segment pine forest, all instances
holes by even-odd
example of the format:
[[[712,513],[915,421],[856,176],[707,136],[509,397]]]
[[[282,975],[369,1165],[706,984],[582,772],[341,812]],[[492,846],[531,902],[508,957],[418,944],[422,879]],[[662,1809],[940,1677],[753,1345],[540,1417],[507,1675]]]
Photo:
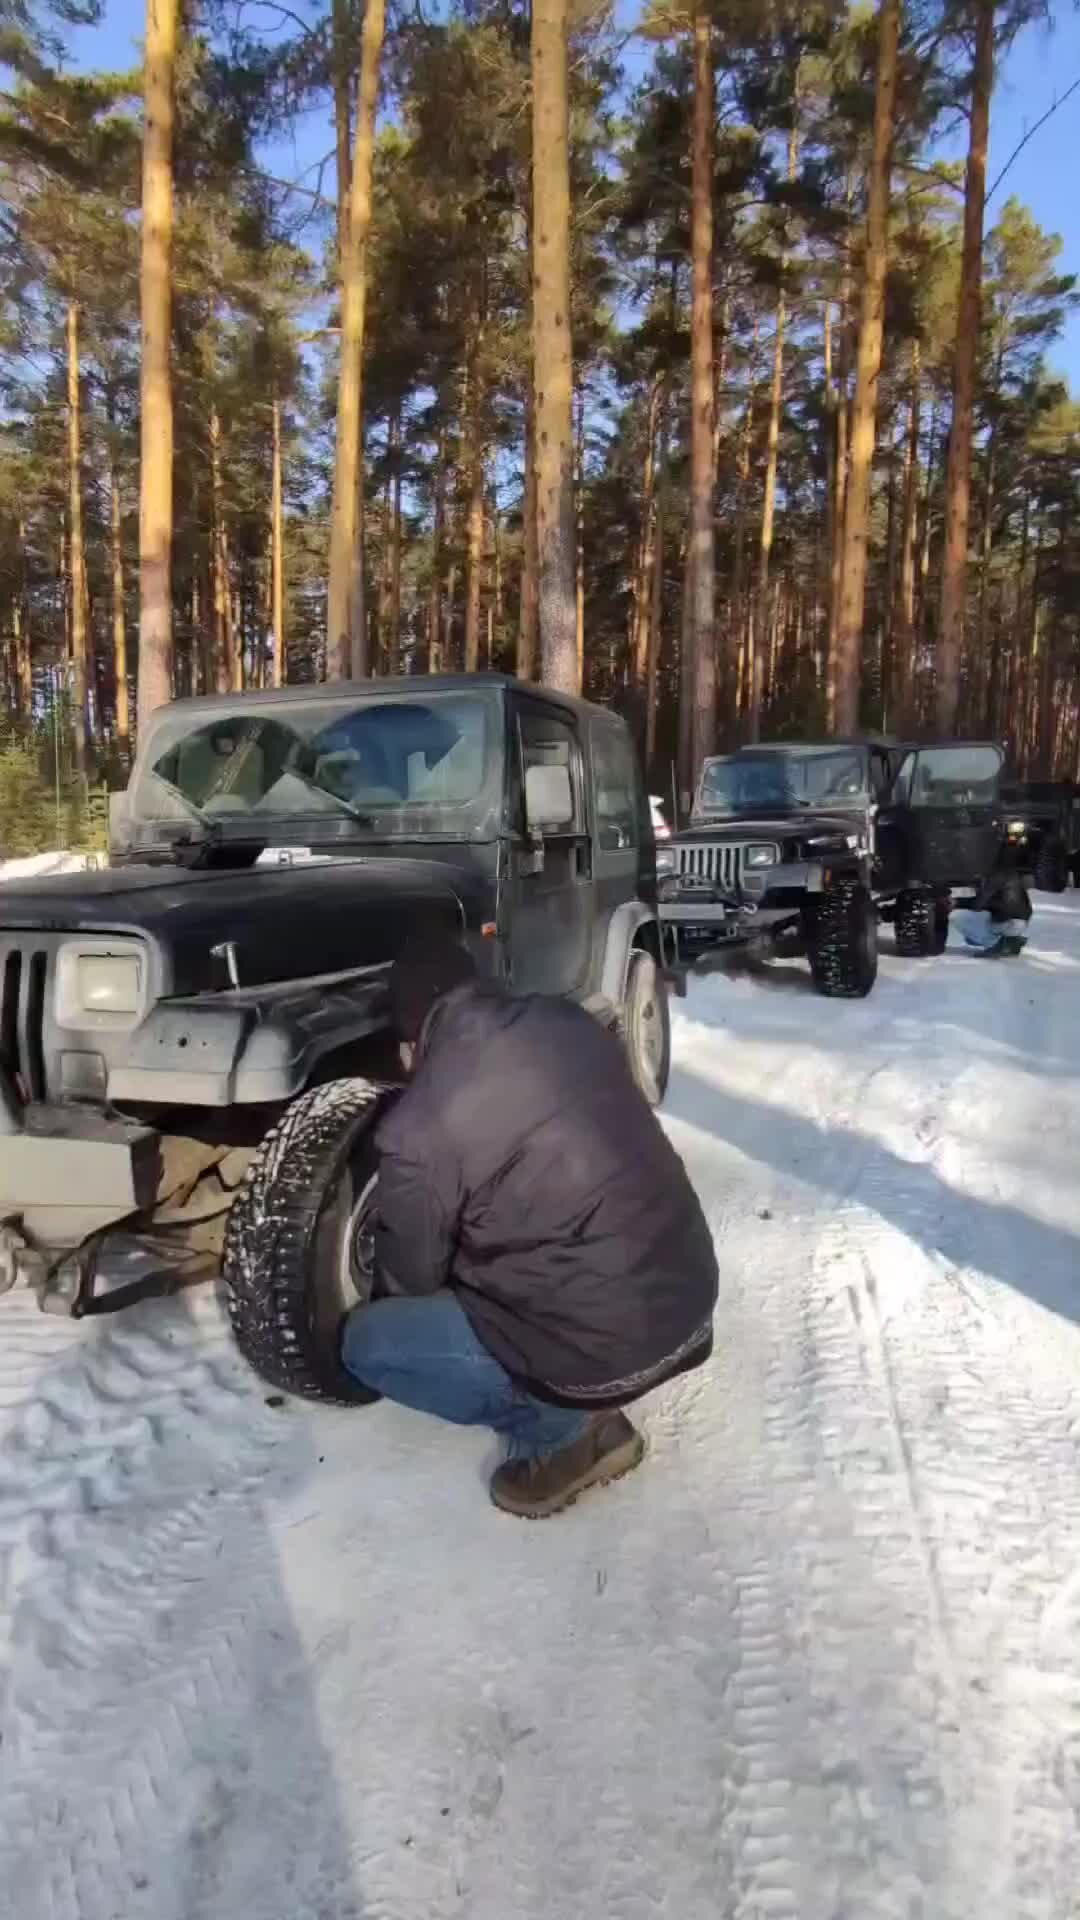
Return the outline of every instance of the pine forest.
[[[582,0],[236,0],[150,0],[128,35],[140,64],[100,71],[72,58],[98,16],[94,0],[0,0],[0,854],[47,843],[62,807],[67,834],[85,833],[99,792],[123,784],[141,719],[170,696],[386,673],[504,670],[617,706],[632,722],[654,791],[686,794],[703,754],[747,741],[868,730],[999,738],[1021,775],[1073,779],[1080,773],[1080,405],[1052,366],[1076,291],[1060,245],[988,164],[995,89],[1012,42],[1045,18],[1034,0],[802,0],[644,0],[640,10]]]

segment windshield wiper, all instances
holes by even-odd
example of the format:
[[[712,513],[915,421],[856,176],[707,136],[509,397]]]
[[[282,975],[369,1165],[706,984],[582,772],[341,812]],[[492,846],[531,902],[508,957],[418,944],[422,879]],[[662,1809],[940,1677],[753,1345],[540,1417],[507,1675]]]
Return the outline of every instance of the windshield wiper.
[[[375,817],[372,813],[363,812],[346,799],[321,784],[294,764],[285,769],[288,774],[303,784],[308,790],[328,798],[346,815],[367,829],[374,829]]]

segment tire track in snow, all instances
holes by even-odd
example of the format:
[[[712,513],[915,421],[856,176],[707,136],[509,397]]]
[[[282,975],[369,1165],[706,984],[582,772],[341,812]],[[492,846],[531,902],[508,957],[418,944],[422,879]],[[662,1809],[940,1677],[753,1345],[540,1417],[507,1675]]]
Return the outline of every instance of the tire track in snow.
[[[243,1703],[243,1661],[237,1656],[265,1582],[265,1552],[246,1508],[275,1441],[275,1426],[230,1346],[216,1304],[206,1296],[191,1306],[157,1303],[110,1325],[43,1331],[33,1307],[5,1302],[5,1341],[0,1369],[0,1607],[7,1631],[0,1647],[0,1694],[4,1731],[0,1762],[5,1837],[0,1845],[0,1910],[41,1920],[72,1920],[113,1911],[119,1885],[128,1887],[131,1913],[183,1914],[183,1891],[164,1898],[155,1861],[145,1857],[149,1835],[159,1850],[195,1811],[207,1769],[198,1759],[201,1724]]]

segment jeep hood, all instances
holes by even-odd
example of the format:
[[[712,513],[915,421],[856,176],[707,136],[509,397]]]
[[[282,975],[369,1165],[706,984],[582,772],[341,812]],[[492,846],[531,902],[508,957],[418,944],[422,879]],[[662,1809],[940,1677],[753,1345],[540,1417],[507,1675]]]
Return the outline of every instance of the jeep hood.
[[[0,887],[0,934],[27,931],[143,935],[160,951],[163,993],[187,995],[230,985],[229,973],[212,949],[233,943],[237,984],[251,986],[332,973],[391,960],[417,926],[461,929],[465,916],[464,896],[473,876],[442,861],[361,857],[238,870],[210,871],[148,865],[52,876]]]
[[[857,809],[846,812],[828,813],[808,808],[789,813],[755,815],[723,816],[696,821],[673,837],[677,842],[691,845],[700,840],[739,842],[774,839],[791,836],[803,839],[816,834],[834,833],[843,834],[859,832],[863,817]]]

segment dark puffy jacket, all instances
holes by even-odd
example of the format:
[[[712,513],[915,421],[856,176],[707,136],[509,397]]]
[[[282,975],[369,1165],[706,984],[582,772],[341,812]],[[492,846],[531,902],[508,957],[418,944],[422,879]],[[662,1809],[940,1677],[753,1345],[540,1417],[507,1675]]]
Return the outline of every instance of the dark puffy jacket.
[[[553,998],[510,996],[498,988],[469,985],[437,1004],[421,1037],[420,1061],[411,1084],[381,1122],[378,1262],[392,1287],[414,1294],[452,1285],[484,1345],[524,1387],[549,1401],[599,1407],[633,1400],[670,1376],[701,1363],[710,1352],[718,1275],[711,1235],[684,1167],[635,1086],[620,1041],[580,1007]]]

